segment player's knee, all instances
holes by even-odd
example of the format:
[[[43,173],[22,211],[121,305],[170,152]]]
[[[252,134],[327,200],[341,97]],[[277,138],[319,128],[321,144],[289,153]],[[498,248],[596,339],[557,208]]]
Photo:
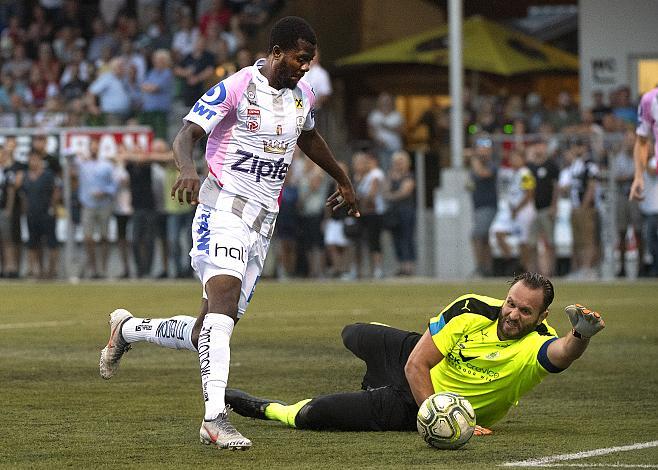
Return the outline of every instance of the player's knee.
[[[321,399],[315,398],[302,407],[297,414],[295,418],[295,427],[299,429],[319,430],[323,428],[327,422],[326,417],[327,408]]]
[[[344,327],[341,334],[343,343],[347,349],[353,351],[357,345],[359,334],[359,328],[364,324],[360,323],[351,324]]]

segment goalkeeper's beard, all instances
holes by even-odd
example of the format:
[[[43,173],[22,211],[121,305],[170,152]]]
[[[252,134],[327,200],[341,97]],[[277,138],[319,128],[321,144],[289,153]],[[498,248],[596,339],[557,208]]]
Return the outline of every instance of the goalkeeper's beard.
[[[519,320],[513,320],[509,319],[509,315],[504,315],[502,311],[500,312],[498,320],[497,333],[499,338],[505,340],[518,339],[523,337],[535,329],[537,325],[533,324],[529,324],[524,327]]]

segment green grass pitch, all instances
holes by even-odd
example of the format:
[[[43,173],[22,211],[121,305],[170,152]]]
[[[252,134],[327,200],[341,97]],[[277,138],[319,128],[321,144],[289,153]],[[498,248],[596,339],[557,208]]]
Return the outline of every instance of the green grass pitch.
[[[198,443],[198,432],[203,410],[197,356],[189,351],[174,351],[140,343],[124,357],[119,375],[105,382],[98,375],[98,353],[108,338],[107,314],[116,307],[126,307],[139,317],[166,317],[178,314],[196,315],[200,299],[198,285],[192,282],[170,283],[62,284],[0,283],[0,468],[207,468],[378,468],[486,469],[507,462],[658,440],[658,373],[658,284],[649,282],[581,284],[556,283],[556,298],[548,320],[561,334],[569,329],[563,306],[577,301],[601,311],[608,327],[595,337],[584,357],[562,374],[550,376],[526,397],[494,429],[495,435],[473,439],[459,451],[439,451],[429,448],[416,433],[350,433],[297,431],[275,423],[252,420],[233,415],[233,424],[255,443],[249,452],[223,452]],[[347,323],[375,321],[422,332],[429,317],[461,293],[474,292],[499,297],[506,293],[506,283],[500,281],[474,283],[260,283],[247,314],[233,333],[230,385],[264,396],[292,401],[334,391],[357,390],[364,366],[341,345],[340,330]],[[582,465],[653,466],[658,464],[658,447],[569,461]]]

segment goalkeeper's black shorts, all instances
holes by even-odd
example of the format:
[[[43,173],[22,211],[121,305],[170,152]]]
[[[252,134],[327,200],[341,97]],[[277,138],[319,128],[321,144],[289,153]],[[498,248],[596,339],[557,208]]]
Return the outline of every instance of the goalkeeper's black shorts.
[[[416,430],[416,417],[418,409],[405,376],[404,367],[411,352],[421,337],[419,333],[410,332],[380,325],[356,323],[345,327],[342,333],[343,342],[347,348],[366,363],[367,370],[363,379],[361,391],[320,396],[313,399],[303,407],[297,415],[295,423],[299,429],[358,431],[399,431]]]

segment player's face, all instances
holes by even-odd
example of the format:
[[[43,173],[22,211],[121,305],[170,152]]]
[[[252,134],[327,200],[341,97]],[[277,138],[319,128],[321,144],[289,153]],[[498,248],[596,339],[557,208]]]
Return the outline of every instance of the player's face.
[[[297,48],[289,51],[279,51],[278,55],[274,54],[277,61],[276,66],[274,69],[274,74],[272,86],[279,89],[284,88],[294,89],[305,73],[309,70],[310,64],[315,54],[316,47],[300,38],[297,42]]]
[[[543,293],[541,289],[532,289],[528,287],[521,281],[513,285],[510,289],[507,296],[498,319],[498,325],[497,330],[499,339],[503,340],[516,339],[521,338],[532,331],[546,318],[547,312],[542,312],[543,297]]]

